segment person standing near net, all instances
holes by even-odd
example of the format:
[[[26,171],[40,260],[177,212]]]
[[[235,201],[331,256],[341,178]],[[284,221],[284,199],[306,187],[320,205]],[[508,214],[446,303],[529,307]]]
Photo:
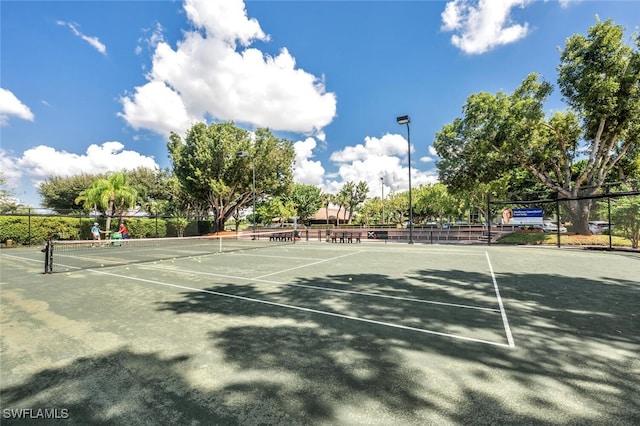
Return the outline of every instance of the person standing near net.
[[[95,240],[99,240],[101,239],[100,236],[101,231],[98,223],[96,221],[91,229],[91,233],[94,241]]]
[[[124,223],[121,223],[119,228],[119,232],[121,235],[122,240],[126,239],[128,234],[127,229]]]

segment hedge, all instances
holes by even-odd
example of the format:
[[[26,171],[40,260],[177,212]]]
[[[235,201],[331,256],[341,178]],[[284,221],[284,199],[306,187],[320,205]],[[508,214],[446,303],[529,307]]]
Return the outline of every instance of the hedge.
[[[49,239],[70,240],[86,240],[91,238],[90,229],[96,221],[100,224],[101,229],[105,229],[106,220],[102,218],[98,219],[83,217],[77,217],[21,215],[0,216],[0,242],[6,244],[7,240],[12,240],[14,245],[37,245],[42,244]],[[124,222],[128,229],[129,238],[175,237],[181,234],[185,236],[203,235],[216,228],[213,223],[208,221],[188,220],[177,218],[128,218]],[[118,218],[111,220],[111,231],[116,233]]]

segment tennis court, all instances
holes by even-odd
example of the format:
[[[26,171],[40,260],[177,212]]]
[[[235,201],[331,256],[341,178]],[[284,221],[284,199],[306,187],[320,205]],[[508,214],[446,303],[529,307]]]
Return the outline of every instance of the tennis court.
[[[360,244],[276,241],[253,249],[249,245],[205,255],[191,243],[161,260],[138,259],[134,254],[123,256],[139,262],[108,261],[124,246],[96,248],[83,258],[104,249],[112,252],[97,266],[84,265],[44,275],[41,248],[1,251],[1,399],[3,424],[20,423],[16,415],[56,409],[61,424],[117,423],[122,424],[604,424],[640,424],[640,312],[640,256],[636,253],[600,252],[573,249],[454,245],[402,244],[364,241]]]

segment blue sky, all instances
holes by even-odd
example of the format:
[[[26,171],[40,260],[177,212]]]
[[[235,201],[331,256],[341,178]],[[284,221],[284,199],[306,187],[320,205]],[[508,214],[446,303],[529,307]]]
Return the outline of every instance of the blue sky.
[[[183,135],[193,122],[233,121],[242,128],[270,127],[276,135],[294,141],[296,149],[295,181],[320,186],[324,191],[336,193],[346,181],[367,181],[373,196],[379,196],[383,177],[385,194],[408,190],[407,128],[396,123],[396,116],[410,114],[412,186],[437,182],[436,156],[431,147],[436,132],[461,114],[461,108],[470,93],[512,91],[532,71],[555,84],[559,53],[569,35],[586,33],[597,15],[627,27],[627,36],[640,24],[640,1],[574,0],[330,1],[210,0],[160,1],[0,1],[1,28],[0,99],[0,166],[15,196],[27,206],[40,206],[36,185],[52,175],[105,172],[140,167],[170,167],[166,144],[170,130]],[[566,108],[556,90],[547,105],[548,112]]]

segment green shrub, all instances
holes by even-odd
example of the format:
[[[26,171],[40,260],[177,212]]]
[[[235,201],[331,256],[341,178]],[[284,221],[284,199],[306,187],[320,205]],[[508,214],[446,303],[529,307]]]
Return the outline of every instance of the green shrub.
[[[155,218],[132,218],[125,220],[125,225],[127,226],[129,238],[142,238],[167,237],[167,224],[164,218]]]
[[[91,239],[90,230],[94,222],[98,222],[102,230],[113,232],[117,232],[118,224],[118,218],[112,218],[110,231],[105,229],[106,222],[104,218],[95,219],[85,216],[81,217],[48,215],[6,215],[0,217],[0,242],[5,244],[7,240],[11,240],[17,245],[35,245],[42,244],[49,239],[70,240],[86,240]],[[215,231],[215,222],[208,220],[199,220],[176,218],[143,218],[128,218],[123,221],[127,227],[129,238],[176,237],[182,233],[186,236],[204,235]]]
[[[78,218],[74,218],[53,216],[0,216],[0,242],[6,243],[7,240],[13,240],[15,244],[25,245],[28,244],[40,244],[51,238],[68,240],[81,238],[81,233],[79,227],[80,222]]]

